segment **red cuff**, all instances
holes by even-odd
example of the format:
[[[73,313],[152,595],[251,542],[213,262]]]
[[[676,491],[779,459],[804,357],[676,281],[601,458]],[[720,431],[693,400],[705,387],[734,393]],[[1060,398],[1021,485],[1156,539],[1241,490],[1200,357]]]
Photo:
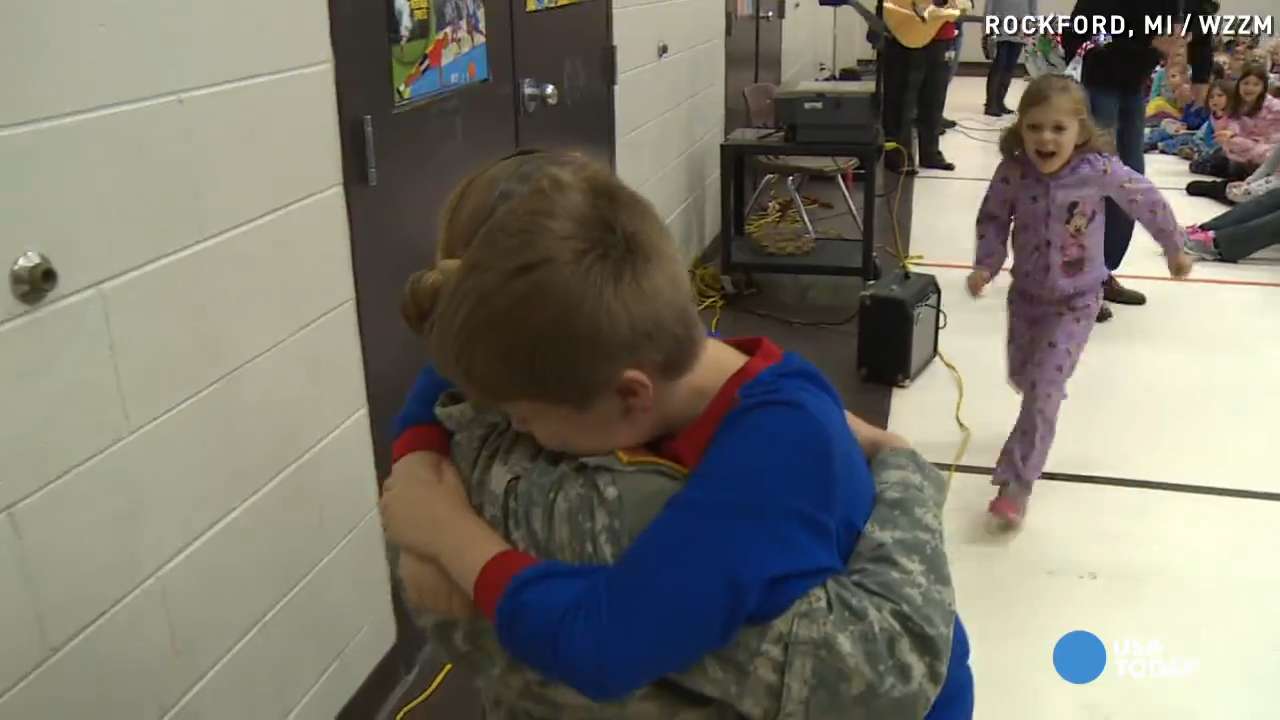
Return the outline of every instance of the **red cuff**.
[[[436,424],[409,427],[394,442],[392,448],[392,463],[396,462],[406,455],[414,452],[425,451],[435,452],[446,457],[450,457],[450,437],[448,432],[442,425]]]
[[[475,581],[473,589],[473,599],[476,606],[491,622],[495,620],[499,602],[512,579],[522,571],[538,562],[533,556],[513,549],[500,552],[492,557],[482,568]]]

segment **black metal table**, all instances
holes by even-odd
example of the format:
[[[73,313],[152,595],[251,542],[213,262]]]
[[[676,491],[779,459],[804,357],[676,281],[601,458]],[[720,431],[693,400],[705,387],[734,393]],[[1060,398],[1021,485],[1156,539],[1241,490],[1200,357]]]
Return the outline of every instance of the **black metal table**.
[[[721,194],[722,216],[721,273],[740,271],[768,273],[857,276],[869,282],[875,279],[876,265],[874,258],[877,178],[879,165],[884,146],[882,133],[878,128],[874,143],[799,143],[786,141],[780,130],[744,128],[733,132],[721,144]],[[800,256],[777,256],[761,252],[747,237],[745,227],[747,190],[745,180],[747,159],[753,156],[790,156],[858,159],[863,185],[862,238],[817,238],[814,251]]]

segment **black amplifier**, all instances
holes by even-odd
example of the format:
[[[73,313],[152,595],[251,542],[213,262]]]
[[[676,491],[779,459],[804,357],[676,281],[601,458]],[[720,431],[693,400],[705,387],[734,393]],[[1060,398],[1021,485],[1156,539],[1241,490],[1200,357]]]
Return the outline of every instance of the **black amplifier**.
[[[774,98],[774,107],[777,121],[785,130],[784,136],[787,142],[807,143],[858,144],[876,144],[881,142],[880,115],[876,81],[809,81],[791,84],[778,90]]]
[[[937,356],[938,339],[942,316],[940,287],[933,275],[898,270],[870,285],[862,295],[859,316],[857,360],[859,373],[865,381],[906,388]]]

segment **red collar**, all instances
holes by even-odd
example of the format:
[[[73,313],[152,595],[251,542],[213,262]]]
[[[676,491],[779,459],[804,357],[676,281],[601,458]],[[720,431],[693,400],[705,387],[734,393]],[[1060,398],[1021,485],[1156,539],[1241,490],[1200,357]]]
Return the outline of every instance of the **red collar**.
[[[726,381],[700,416],[676,434],[661,441],[657,446],[658,454],[662,457],[690,469],[697,465],[724,418],[733,408],[737,401],[739,390],[763,371],[781,360],[783,351],[769,339],[761,337],[726,339],[725,343],[748,355],[747,361]]]

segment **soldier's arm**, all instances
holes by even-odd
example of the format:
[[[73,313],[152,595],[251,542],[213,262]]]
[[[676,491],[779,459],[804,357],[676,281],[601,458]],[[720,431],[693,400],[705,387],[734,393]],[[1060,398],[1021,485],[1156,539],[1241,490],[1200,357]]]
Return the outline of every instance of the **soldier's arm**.
[[[945,477],[903,442],[899,446],[882,448],[870,462],[877,494],[875,507],[849,560],[847,573],[835,576],[797,602],[787,614],[770,624],[742,629],[730,644],[671,680],[698,693],[734,705],[742,714],[753,717],[842,718],[853,720],[925,716],[945,679],[952,650],[952,629],[956,617],[952,584],[943,544],[941,514],[947,491]]]
[[[821,631],[829,640],[817,646],[832,657],[821,660],[843,664],[848,673],[862,675],[843,688],[823,680],[820,669],[813,679],[814,702],[846,703],[859,709],[858,717],[921,717],[928,711],[946,679],[953,652],[953,633],[957,625],[954,590],[945,549],[942,512],[947,493],[946,478],[914,450],[897,448],[880,453],[872,462],[877,488],[877,504],[849,561],[847,573],[828,580],[826,588],[834,607],[841,609]],[[853,697],[847,690],[859,688]]]

